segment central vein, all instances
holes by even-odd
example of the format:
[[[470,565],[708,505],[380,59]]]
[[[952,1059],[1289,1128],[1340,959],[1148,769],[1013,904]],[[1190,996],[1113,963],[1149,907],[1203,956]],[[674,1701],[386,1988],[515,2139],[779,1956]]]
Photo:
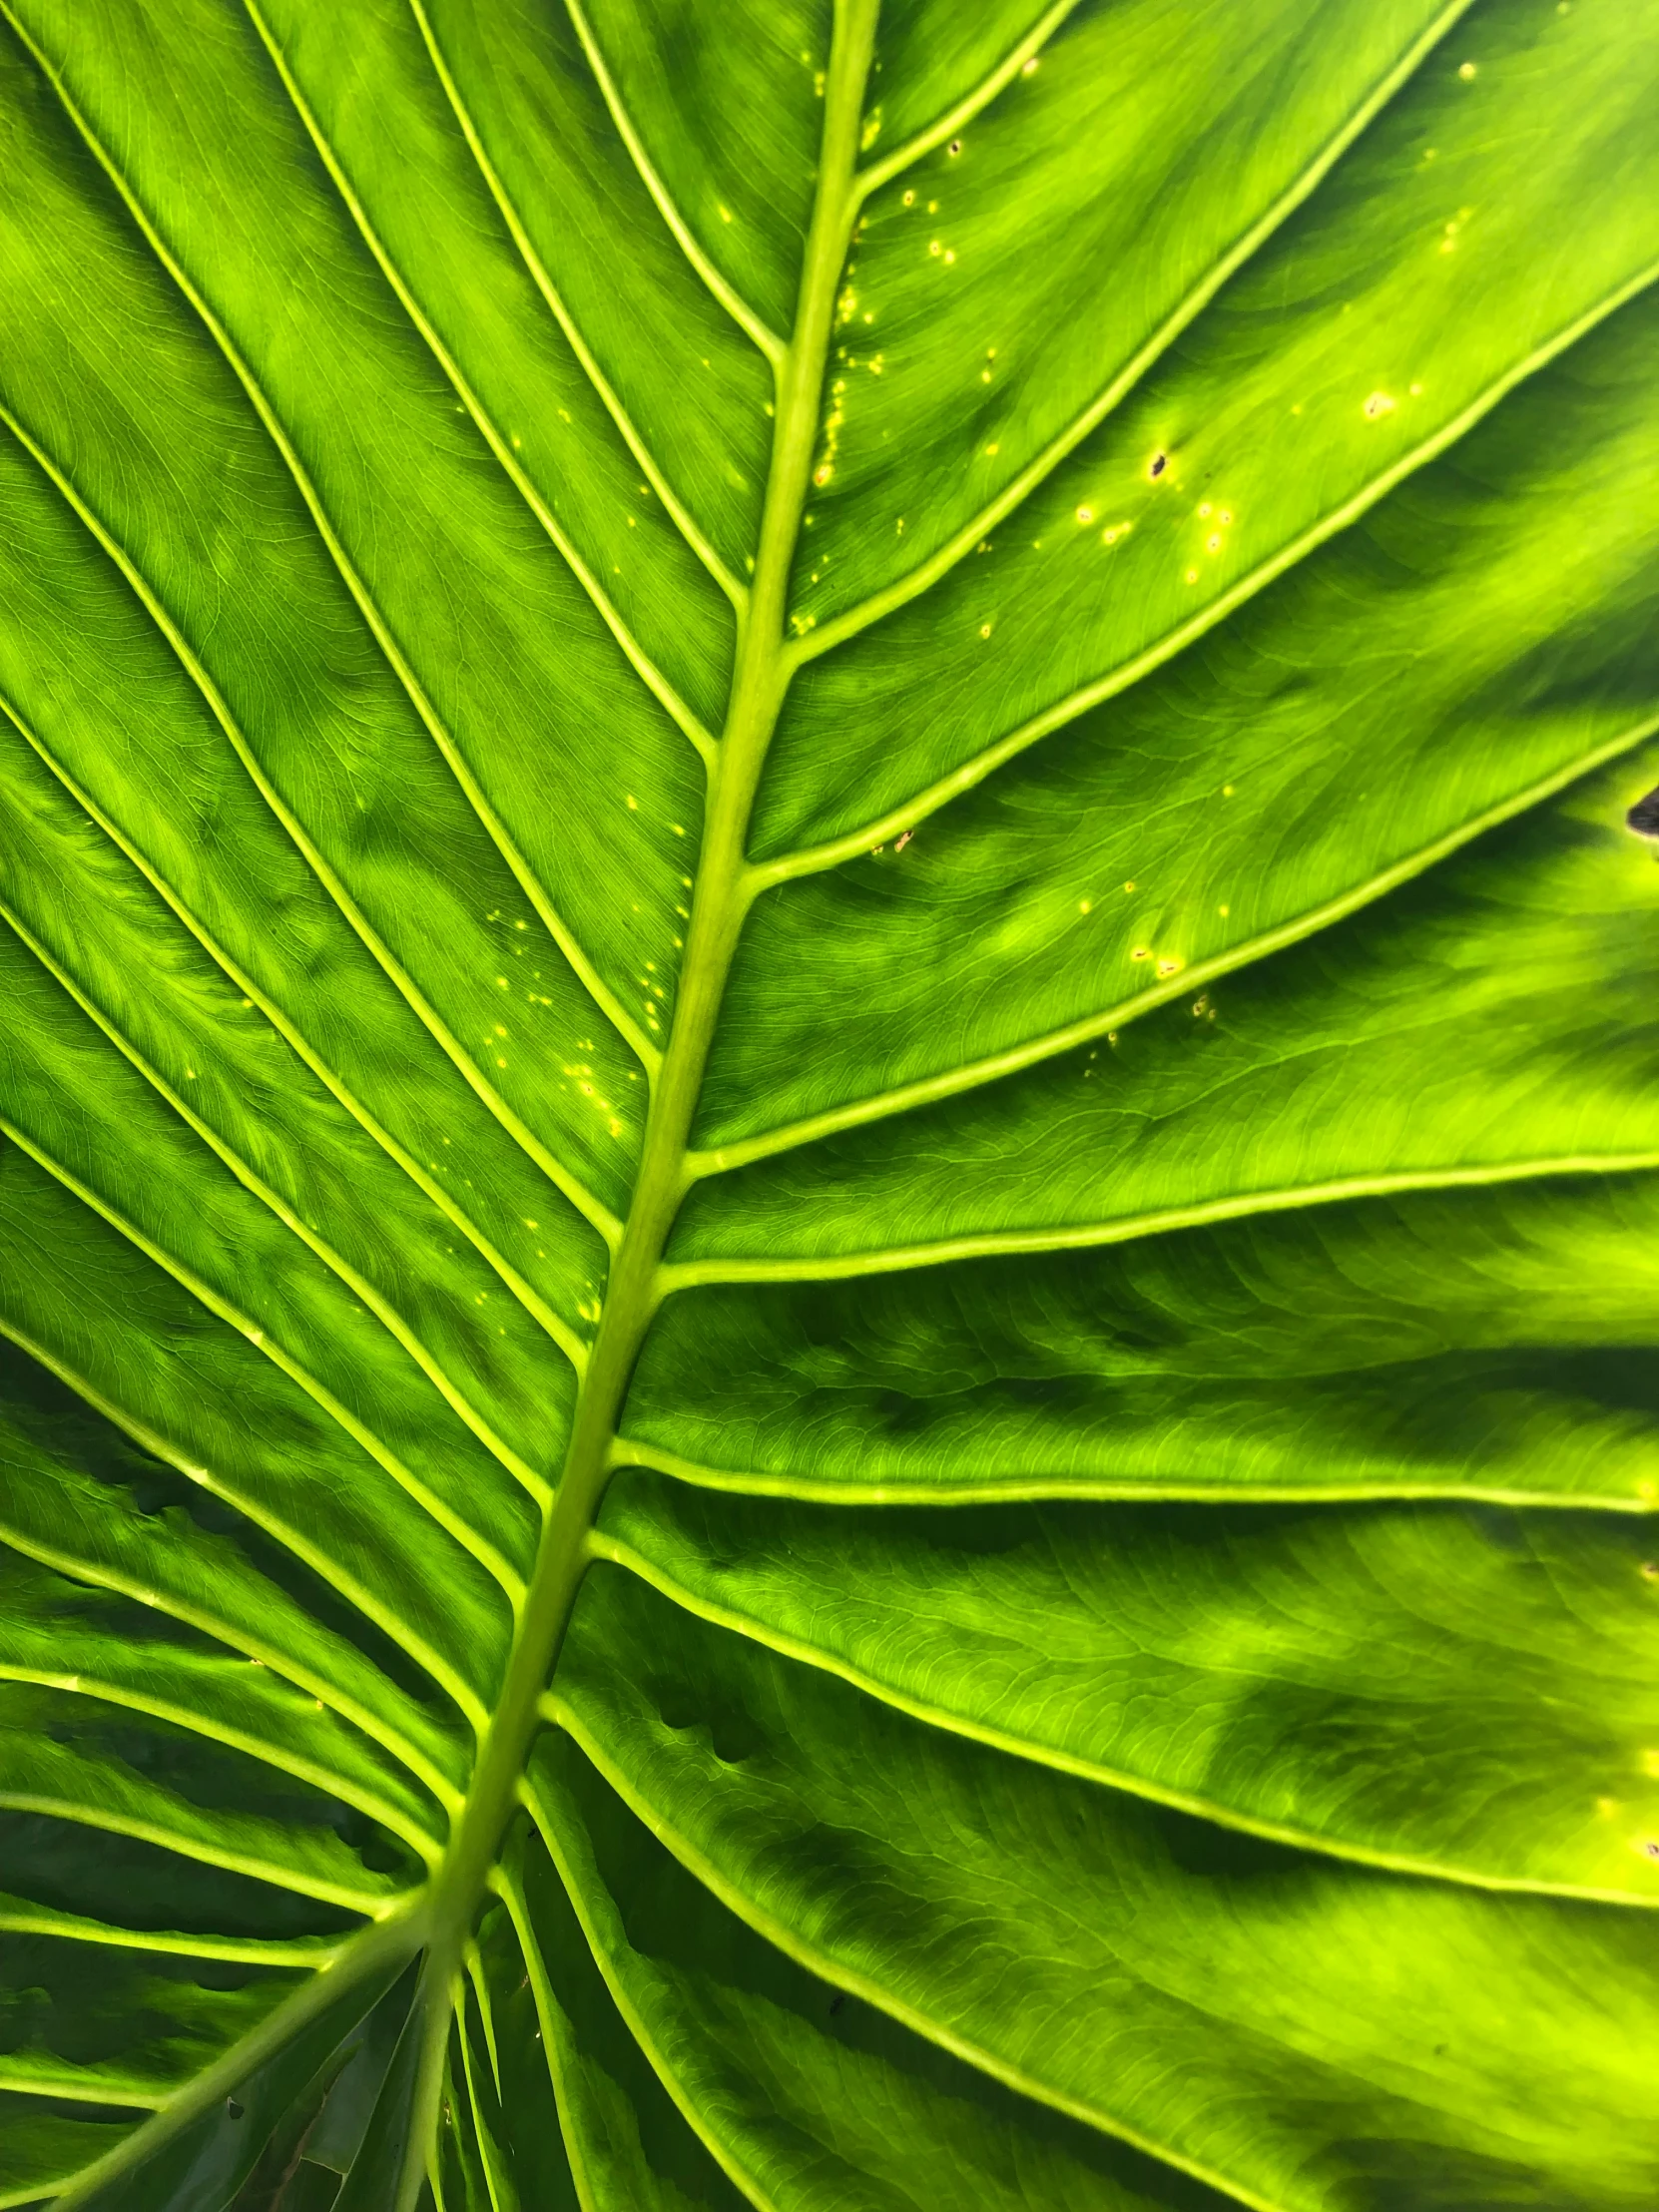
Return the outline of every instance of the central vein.
[[[416,2113],[435,2115],[454,1974],[515,1801],[517,1784],[539,1723],[537,1705],[557,1655],[587,1559],[587,1537],[608,1477],[618,1415],[641,1345],[659,1302],[663,1252],[686,1190],[688,1142],[732,958],[755,887],[746,866],[746,842],[756,792],[792,670],[785,642],[788,591],[811,475],[837,290],[858,201],[854,164],[879,0],[835,0],[819,173],[793,333],[778,364],[775,435],[750,598],[740,624],[728,714],[712,776],[679,996],[666,1052],[653,1092],[634,1197],[613,1265],[602,1318],[580,1389],[563,1472],[542,1536],[498,1705],[431,1900],[431,1942],[424,1977],[426,2035]],[[413,2143],[402,2195],[412,2204],[425,2145]]]

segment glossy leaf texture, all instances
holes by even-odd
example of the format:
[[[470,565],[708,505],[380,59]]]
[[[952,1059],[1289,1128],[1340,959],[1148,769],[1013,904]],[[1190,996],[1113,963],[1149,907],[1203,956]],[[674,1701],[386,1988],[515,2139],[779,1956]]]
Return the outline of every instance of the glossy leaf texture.
[[[1614,0],[0,0],[0,2206],[146,2212],[1641,2212],[1659,2201],[1659,17]]]

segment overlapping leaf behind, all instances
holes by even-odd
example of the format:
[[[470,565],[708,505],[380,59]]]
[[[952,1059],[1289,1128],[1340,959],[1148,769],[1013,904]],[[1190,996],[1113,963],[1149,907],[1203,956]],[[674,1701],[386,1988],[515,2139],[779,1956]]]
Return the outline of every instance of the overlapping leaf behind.
[[[0,2204],[112,2212],[1641,2212],[1659,2197],[1659,869],[1624,816],[1659,777],[1659,19],[1642,0],[0,0]]]

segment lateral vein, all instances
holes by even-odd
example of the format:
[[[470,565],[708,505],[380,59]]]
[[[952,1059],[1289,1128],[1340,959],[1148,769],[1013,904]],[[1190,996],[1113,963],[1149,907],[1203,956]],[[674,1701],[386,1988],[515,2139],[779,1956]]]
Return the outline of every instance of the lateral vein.
[[[117,1593],[197,1630],[291,1684],[358,1729],[425,1785],[449,1814],[462,1802],[453,1780],[408,1738],[327,1678],[237,1623],[71,1549],[43,1542],[14,1522],[0,1523],[0,1539],[12,1550],[68,1576]],[[302,1538],[284,1522],[245,1499],[235,1486],[192,1461],[165,1435],[129,1413],[0,1314],[0,1337],[11,1342],[151,1454],[232,1505],[300,1560],[346,1603],[362,1613],[418,1662],[420,1655],[403,1640],[407,1633],[337,1563]]]
[[[258,793],[336,907],[430,1035],[495,1120],[569,1202],[612,1245],[621,1233],[616,1218],[550,1151],[486,1079],[350,895],[342,881],[269,778],[219,688],[137,566],[54,461],[8,409],[0,405],[0,420],[30,455],[123,576],[207,704]]]
[[[1203,276],[1112,380],[991,502],[916,569],[844,614],[826,621],[792,645],[792,654],[803,663],[840,644],[928,590],[1038,488],[1075,447],[1113,411],[1237,271],[1254,256],[1323,182],[1327,174],[1412,76],[1427,55],[1466,12],[1473,0],[1452,0],[1279,198]]]
[[[296,1966],[314,1971],[330,1964],[339,1950],[338,1937],[263,1938],[236,1938],[171,1931],[134,1931],[107,1923],[0,1898],[0,1932],[48,1936],[60,1939],[169,1955],[222,1959],[229,1962],[276,1966]]]
[[[398,1897],[351,1889],[249,1854],[227,1850],[201,1838],[186,1836],[160,1823],[129,1816],[105,1807],[83,1804],[46,1793],[0,1788],[0,1809],[64,1820],[76,1825],[125,1836],[190,1859],[352,1911],[376,1921],[387,1917],[402,1902]]]
[[[598,2212],[601,2200],[593,2188],[583,2144],[570,2119],[571,2101],[560,2073],[570,2060],[561,2026],[561,2016],[544,1955],[531,1921],[528,1902],[514,1868],[502,1860],[491,1869],[488,1885],[504,1904],[511,1920],[533,1996],[547,2070],[563,2144],[577,2192],[580,2212]]]
[[[748,605],[748,588],[734,575],[656,460],[557,287],[497,170],[432,29],[423,0],[409,0],[434,69],[459,128],[525,268],[589,381],[682,537],[740,614]]]
[[[1056,0],[1029,32],[982,80],[933,123],[911,137],[889,155],[855,175],[853,189],[860,202],[956,134],[995,99],[1028,62],[1035,58],[1078,5],[1078,0]]]
[[[617,2011],[687,2124],[755,2212],[785,2212],[774,2193],[766,2189],[758,2176],[742,2164],[685,2087],[669,2053],[663,2049],[640,2012],[601,1936],[589,1902],[570,1865],[550,1813],[533,1777],[527,1777],[520,1786],[519,1798],[565,1892],[596,1968]]]
[[[272,1335],[55,1158],[17,1124],[0,1115],[0,1136],[7,1138],[72,1195],[111,1226],[216,1317],[228,1325],[284,1374],[440,1527],[467,1551],[495,1580],[515,1608],[523,1601],[524,1581],[499,1549],[404,1464],[385,1442]],[[446,1674],[446,1686],[459,1679]]]
[[[214,1721],[213,1717],[161,1698],[146,1697],[121,1684],[82,1673],[20,1665],[0,1658],[0,1681],[13,1681],[81,1696],[142,1713],[245,1756],[346,1802],[399,1837],[429,1868],[441,1855],[441,1841],[387,1799],[363,1787],[353,1777],[294,1754],[266,1737]],[[0,1900],[0,1928],[7,1926],[4,1903]]]
[[[1317,1828],[1255,1817],[1211,1796],[1173,1788],[1125,1768],[1090,1759],[1012,1729],[995,1727],[935,1700],[920,1698],[822,1645],[778,1629],[754,1614],[704,1598],[631,1545],[597,1530],[590,1539],[590,1552],[626,1570],[689,1613],[781,1655],[842,1681],[928,1727],[1226,1828],[1347,1862],[1487,1892],[1562,1897],[1638,1910],[1659,1910],[1659,1900],[1625,1889],[1494,1874],[1349,1840]]]
[[[35,958],[190,1130],[264,1207],[365,1306],[487,1450],[540,1505],[551,1497],[551,1485],[498,1435],[380,1290],[304,1220],[188,1101],[77,982],[2,899],[0,915]]]
[[[715,741],[644,648],[523,467],[385,248],[331,144],[326,139],[254,0],[244,3],[293,106],[365,246],[496,460],[582,588],[638,676],[708,764]],[[449,766],[517,878],[575,970],[602,1011],[649,1066],[654,1050],[583,952],[501,823],[407,665],[322,512],[320,500],[286,438],[274,427],[276,411],[263,405],[250,374],[243,379],[278,445],[348,586]]]
[[[697,240],[677,208],[630,117],[579,0],[566,0],[568,13],[613,122],[636,169],[666,225],[688,261],[709,290],[776,369],[784,360],[788,349],[785,340],[772,330],[723,276]]]
[[[1290,2212],[1287,2208],[1118,2119],[1102,2105],[1073,2094],[999,2055],[988,2044],[966,2035],[888,1988],[881,1980],[801,1935],[783,1917],[757,1902],[704,1851],[665,1818],[561,1700],[551,1700],[558,1725],[639,1820],[674,1857],[739,1920],[807,1971],[858,1995],[923,2038],[1015,2092],[1060,2111],[1102,2133],[1126,2141],[1150,2157],[1186,2173],[1257,2212]],[[560,1870],[587,1931],[578,1890],[561,1864]],[[552,1823],[532,1805],[532,1813],[546,1841]]]
[[[213,936],[206,925],[130,837],[68,771],[2,692],[0,711],[65,792],[142,875],[237,990],[259,1010],[287,1045],[370,1138],[468,1240],[508,1291],[562,1351],[579,1376],[588,1356],[585,1343],[496,1248],[438,1181],[371,1115],[285,1012]]]
[[[1657,714],[1474,817],[1345,892],[1219,954],[1182,969],[1178,977],[1143,990],[1109,1008],[983,1058],[727,1145],[688,1155],[687,1172],[695,1177],[729,1171],[846,1129],[942,1100],[1041,1062],[1116,1028],[1214,979],[1282,950],[1355,912],[1438,863],[1478,836],[1553,796],[1659,733]]]
[[[644,1468],[700,1488],[808,1503],[952,1506],[962,1503],[1005,1503],[1071,1500],[1236,1503],[1328,1503],[1455,1499],[1478,1504],[1558,1510],[1651,1514],[1659,1509],[1651,1499],[1580,1492],[1552,1492],[1450,1481],[1309,1483],[1147,1480],[1046,1474],[976,1475],[964,1480],[893,1477],[842,1479],[761,1470],[715,1467],[620,1432],[612,1441],[613,1469]]]
[[[1050,1230],[993,1232],[844,1254],[775,1260],[739,1258],[668,1264],[661,1269],[658,1282],[665,1297],[678,1290],[713,1284],[825,1281],[906,1271],[970,1259],[1089,1249],[1261,1214],[1419,1191],[1479,1187],[1557,1176],[1646,1172],[1659,1167],[1659,1149],[1626,1153],[1547,1156],[1477,1167],[1413,1170],[1339,1178],[1318,1184],[1294,1185]]]
[[[230,332],[168,246],[130,185],[77,106],[46,53],[19,31],[73,125],[122,201],[149,248],[194,311],[238,379],[300,494],[327,553],[387,663],[468,804],[597,1007],[633,1044],[632,1025],[557,912],[543,885],[524,859],[417,677],[354,563],[350,560],[287,431]],[[645,682],[655,673],[550,515],[538,507],[538,516],[587,588]],[[448,371],[454,367],[387,263],[381,263],[399,298]],[[498,434],[474,406],[474,418],[500,457],[506,450]],[[519,490],[529,496],[528,478],[509,464]],[[0,0],[0,10],[12,21],[9,0]]]

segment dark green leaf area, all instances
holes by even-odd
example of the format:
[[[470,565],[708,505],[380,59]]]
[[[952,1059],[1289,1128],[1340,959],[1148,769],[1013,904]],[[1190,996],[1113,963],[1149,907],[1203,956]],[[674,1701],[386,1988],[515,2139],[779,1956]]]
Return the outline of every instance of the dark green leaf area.
[[[504,1886],[538,2011],[536,2038],[558,2097],[571,2167],[595,2212],[739,2212],[748,2203],[700,2138],[654,2065],[650,2045],[637,2040],[632,2012],[623,2016],[559,1875],[538,1835],[525,1823],[509,1840],[503,1863]]]
[[[330,1206],[326,1191],[305,1193],[300,1221],[342,1221],[341,1250],[322,1237],[315,1253],[294,1234],[295,1194],[271,1186],[233,1147],[228,1158],[206,1159],[188,1098],[195,1070],[188,1050],[174,1062],[178,1087],[170,1100],[134,1067],[108,1067],[108,1042],[10,931],[0,949],[0,986],[17,1033],[8,1040],[7,1131],[40,1169],[64,1184],[258,1350],[269,1344],[276,1392],[303,1394],[324,1413],[342,1407],[341,1429],[390,1480],[441,1493],[448,1468],[465,1478],[477,1532],[522,1574],[534,1549],[534,1509],[524,1490],[440,1400],[414,1361],[403,1357],[384,1321],[386,1293],[351,1266],[372,1218],[350,1203]],[[557,1419],[523,1438],[538,1458],[545,1457],[558,1430]],[[434,1336],[437,1354],[462,1354],[465,1339],[442,1327]],[[404,1299],[395,1277],[388,1287],[413,1324],[422,1321],[422,1298]],[[487,1354],[479,1396],[493,1412]],[[246,1304],[247,1267],[261,1288]],[[272,1127],[263,1141],[280,1146],[280,1131]],[[242,1109],[257,1112],[257,1093]]]
[[[265,1762],[215,1742],[206,1732],[105,1703],[80,1692],[0,1681],[0,1805],[59,1813],[169,1843],[192,1857],[206,1857],[349,1907],[397,1894],[417,1876],[418,1863],[349,1807]]]
[[[248,1514],[389,1633],[454,1697],[487,1696],[502,1657],[509,1622],[500,1586],[428,1512],[404,1512],[400,1485],[370,1449],[246,1334],[222,1318],[14,1144],[0,1149],[0,1248],[14,1260],[0,1276],[0,1325],[123,1425]]]
[[[0,1524],[15,1552],[3,1571],[9,1600],[1,1638],[19,1659],[48,1654],[52,1668],[159,1689],[158,1675],[212,1682],[242,1715],[238,1728],[255,1737],[302,1717],[308,1754],[387,1793],[425,1826],[435,1817],[427,1797],[344,1714],[381,1714],[420,1747],[441,1773],[459,1764],[430,1677],[322,1576],[223,1497],[137,1443],[40,1365],[0,1340]],[[100,1625],[143,1605],[143,1628],[121,1647]],[[72,1599],[53,1569],[83,1578]]]
[[[871,1489],[897,1496],[1162,1492],[1190,1496],[1471,1492],[1516,1501],[1551,1497],[1646,1507],[1659,1497],[1654,1312],[1647,1254],[1659,1229],[1659,1178],[1635,1175],[1568,1178],[1315,1206],[1083,1252],[922,1268],[861,1282],[695,1290],[672,1300],[648,1343],[630,1397],[624,1428],[672,1466],[685,1458],[740,1486],[844,1496]]]
[[[113,2148],[142,2118],[142,2111],[67,2098],[57,2099],[0,2090],[0,2188],[8,2205],[22,2207],[43,2204],[57,2186]]]
[[[991,2079],[766,1941],[687,1871],[567,1741],[549,1738],[532,1765],[536,1818],[617,2004],[698,2131],[716,2143],[746,2197],[791,2212],[839,2212],[848,2201],[882,2208],[957,2203],[1015,2212],[1040,2203],[1073,2212],[1219,2212],[1227,2201],[1192,2178]],[[734,2198],[708,2191],[642,2200],[651,2208],[726,2207]]]
[[[285,1772],[327,1792],[340,1788],[359,1807],[386,1804],[413,1834],[434,1837],[442,1826],[437,1809],[359,1731],[263,1664],[219,1648],[193,1627],[109,1590],[74,1583],[8,1551],[0,1557],[0,1671],[90,1698],[102,1695],[120,1706],[166,1719],[188,1714],[199,1730],[206,1719],[221,1741],[269,1761],[268,1776]],[[230,1763],[223,1786],[229,1803],[257,1804],[262,1793],[245,1766]],[[100,1725],[97,1708],[80,1720],[74,1710],[50,1724],[82,1742]],[[337,1799],[324,1817],[343,1834],[351,1816]]]
[[[1465,1879],[1550,1884],[1659,1904],[1659,1704],[1642,1671],[1659,1619],[1650,1533],[1628,1517],[1436,1505],[1214,1508],[1056,1502],[961,1509],[849,1508],[721,1495],[635,1472],[612,1487],[600,1529],[615,1558],[699,1613],[838,1675],[933,1723],[1227,1822]]]
[[[0,829],[31,861],[10,866],[6,907],[12,926],[1,952],[8,1071],[6,1118],[17,1137],[229,1306],[246,1312],[257,1259],[253,1321],[342,1396],[365,1371],[373,1375],[376,1418],[410,1462],[428,1473],[436,1460],[461,1466],[499,1541],[527,1552],[524,1493],[450,1408],[437,1406],[420,1368],[398,1358],[386,1324],[393,1316],[437,1368],[465,1376],[468,1399],[537,1466],[556,1458],[568,1404],[556,1389],[533,1399],[518,1378],[546,1337],[517,1301],[488,1295],[501,1286],[454,1224],[437,1215],[413,1181],[329,1092],[244,991],[206,962],[199,940],[53,784],[13,733],[0,794]],[[583,1264],[587,1232],[556,1199],[546,1235],[571,1266]],[[111,1082],[110,1046],[127,1062]],[[85,925],[90,909],[104,916],[95,935]],[[195,1219],[180,1226],[187,1193]]]
[[[500,2203],[547,2212],[578,2212],[581,2201],[575,2184],[538,2007],[537,1987],[509,1907],[496,1904],[479,1930],[478,1954],[464,1998],[458,2003],[450,2047],[449,2098],[470,2160],[469,2185],[488,2212]]]
[[[147,1950],[175,1950],[189,1958],[259,1961],[265,1948],[276,1948],[300,1962],[361,1923],[356,1911],[243,1872],[184,1856],[172,1846],[89,1826],[64,1814],[0,1812],[0,1858],[6,1890],[0,1894],[0,1928],[75,1935],[95,1943],[129,1931]]]
[[[138,2156],[113,2175],[103,2174],[82,2195],[90,2212],[228,2212],[241,2191],[282,2147],[307,2144],[325,2129],[330,2105],[347,2082],[362,2046],[373,2038],[377,2021],[389,2014],[393,2031],[408,2009],[413,1979],[390,1969],[367,1984],[347,1973],[333,1995],[312,2006],[305,2024],[291,2027],[276,2046],[249,2052],[245,2069],[232,2075],[231,2093],[180,2101],[179,2124],[141,2141]]]
[[[1023,2088],[1269,2202],[1297,2209],[1456,2203],[1447,2185],[1483,2191],[1471,2201],[1635,2208],[1659,2183],[1642,2128],[1650,2097],[1641,2030],[1659,1981],[1659,1919],[1576,1902],[1480,1892],[1339,1863],[1221,1828],[932,1729],[845,1684],[681,1613],[625,1575],[596,1569],[583,1595],[557,1686],[560,1716],[638,1814],[731,1907],[795,1955]],[[662,1950],[672,1938],[667,1913],[627,1928],[634,1951]],[[614,1882],[621,1848],[595,1837],[595,1866]],[[722,1747],[723,1715],[742,1713],[748,1741]]]
[[[1142,920],[1134,953],[1164,1001],[1075,1046],[971,1089],[950,1074],[898,1103],[917,1107],[704,1181],[683,1215],[672,1252],[692,1262],[793,1254],[809,1262],[983,1237],[1030,1240],[1114,1224],[1148,1227],[1185,1212],[1224,1214],[1399,1181],[1417,1184],[1659,1163],[1659,1038],[1645,1014],[1659,996],[1659,866],[1622,825],[1625,808],[1659,768],[1659,747],[1648,745],[1354,914],[1238,972],[1184,974],[1185,957]]]
[[[169,1958],[36,1936],[0,1936],[0,2085],[66,2095],[88,2094],[105,2103],[156,2106],[247,2033],[296,1985],[299,1976],[242,1965]]]

